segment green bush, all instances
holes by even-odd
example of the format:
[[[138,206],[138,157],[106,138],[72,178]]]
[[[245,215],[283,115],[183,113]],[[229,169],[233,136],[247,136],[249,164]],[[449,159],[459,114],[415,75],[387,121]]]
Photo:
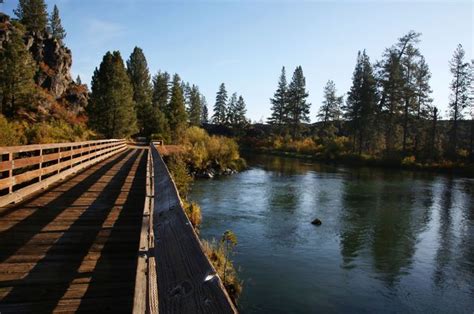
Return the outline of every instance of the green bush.
[[[22,127],[19,123],[14,122],[10,122],[0,113],[0,146],[11,146],[25,144],[26,140],[23,134]]]
[[[186,165],[181,155],[170,155],[167,160],[167,166],[169,170],[175,184],[182,199],[186,199],[189,191],[190,185],[192,181],[192,177],[189,174]]]
[[[193,126],[187,129],[184,133],[182,140],[182,144],[185,148],[184,158],[193,170],[204,170],[210,168],[210,167],[222,170],[229,168],[236,170],[240,170],[246,163],[240,158],[238,144],[232,139],[221,136],[209,136],[206,131],[198,127]]]

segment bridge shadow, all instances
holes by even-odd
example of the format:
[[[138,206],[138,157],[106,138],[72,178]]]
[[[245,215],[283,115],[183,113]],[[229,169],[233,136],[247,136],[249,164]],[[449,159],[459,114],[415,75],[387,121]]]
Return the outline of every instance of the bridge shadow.
[[[103,274],[97,273],[96,280],[96,270],[109,268],[110,273],[105,276],[134,277],[135,271],[133,262],[129,265],[122,265],[119,270],[114,270],[115,264],[113,259],[99,258],[93,273],[80,273],[79,268],[84,264],[90,265],[95,261],[84,261],[91,249],[104,253],[97,249],[97,241],[102,241],[98,234],[104,231],[103,225],[114,208],[120,202],[119,197],[135,162],[137,158],[141,154],[138,171],[146,172],[141,168],[146,167],[146,154],[138,152],[122,154],[106,164],[97,171],[48,204],[48,213],[37,214],[38,211],[6,232],[12,234],[21,227],[30,226],[28,238],[19,242],[24,244],[65,209],[65,205],[70,205],[92,186],[95,182],[99,181],[113,166],[123,160],[123,164],[101,191],[98,197],[81,214],[49,249],[46,254],[31,270],[23,279],[1,282],[0,287],[13,287],[9,293],[1,300],[0,312],[15,312],[22,311],[48,313],[53,311],[64,296],[68,295],[68,301],[71,306],[67,311],[74,311],[84,294],[92,300],[96,299],[93,308],[89,308],[90,311],[98,311],[102,308],[107,309],[102,306],[102,298],[98,302],[97,297],[106,295],[94,291],[99,289],[98,278],[104,279]],[[128,208],[143,208],[144,188],[141,201],[138,195],[133,195],[140,187],[140,176],[133,179],[131,191],[128,195],[120,215],[125,220]],[[124,252],[117,252],[119,257],[125,254],[135,263],[137,250],[130,250],[134,245],[130,243],[130,249],[123,247]],[[119,220],[111,229],[111,235],[105,242],[117,243],[111,240],[113,235],[120,233],[113,230],[123,224]],[[10,247],[6,253],[2,247],[2,261],[17,250]],[[122,304],[119,299],[112,298],[111,303]],[[136,240],[129,239],[131,243],[135,242],[137,248],[139,235]],[[104,250],[112,245],[106,243]],[[23,304],[22,307],[15,307],[15,304]],[[89,284],[87,278],[93,276]],[[6,238],[2,233],[2,240]],[[131,283],[133,289],[134,279]],[[86,226],[88,231],[83,231]],[[109,296],[111,291],[106,292]],[[22,246],[18,244],[17,249]]]
[[[146,194],[146,177],[147,155],[145,152],[140,159],[137,170],[132,182],[129,193],[121,211],[111,231],[103,248],[99,259],[93,272],[89,286],[81,302],[78,313],[94,311],[97,309],[97,299],[106,294],[113,298],[101,299],[100,308],[105,311],[132,313],[135,283],[136,269],[144,202]]]
[[[0,263],[6,260],[29,241],[46,226],[51,222],[69,206],[73,204],[80,196],[92,186],[117,163],[124,159],[127,154],[123,153],[104,164],[98,171],[93,173],[45,205],[36,207],[40,207],[32,214],[28,216],[10,228],[0,233]],[[56,185],[35,197],[27,200],[11,207],[7,212],[10,213],[28,206],[34,207],[33,202],[50,191],[72,180],[74,176]]]

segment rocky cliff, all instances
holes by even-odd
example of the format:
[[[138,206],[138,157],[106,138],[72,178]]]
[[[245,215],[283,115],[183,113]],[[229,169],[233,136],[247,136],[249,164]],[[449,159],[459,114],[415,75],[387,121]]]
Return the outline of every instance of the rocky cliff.
[[[35,77],[35,84],[48,94],[47,97],[42,97],[40,102],[43,110],[49,111],[58,105],[67,110],[69,114],[78,115],[83,113],[88,101],[88,93],[87,86],[82,84],[76,84],[71,77],[72,55],[71,50],[66,47],[63,43],[54,38],[46,32],[42,34],[32,34],[24,31],[24,41],[27,48],[30,52],[37,65],[37,69]],[[9,39],[9,34],[14,27],[20,28],[21,25],[11,21],[7,15],[0,13],[0,48],[3,44],[3,42]]]

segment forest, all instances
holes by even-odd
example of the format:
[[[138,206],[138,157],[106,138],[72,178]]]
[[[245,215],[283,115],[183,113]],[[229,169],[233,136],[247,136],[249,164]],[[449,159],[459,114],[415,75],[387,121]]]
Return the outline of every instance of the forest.
[[[49,14],[43,0],[20,1],[13,20],[3,14],[0,21],[0,102],[1,106],[0,127],[2,131],[1,145],[11,145],[105,138],[130,138],[139,136],[151,139],[162,139],[167,143],[182,144],[187,141],[185,135],[187,127],[202,127],[211,133],[232,137],[242,146],[266,152],[280,152],[300,154],[326,160],[382,160],[396,164],[415,165],[444,165],[450,167],[468,164],[474,162],[473,76],[474,62],[466,60],[465,52],[461,44],[455,49],[449,65],[452,76],[448,118],[444,120],[431,95],[429,67],[419,48],[421,34],[412,30],[387,48],[379,60],[371,61],[365,49],[357,53],[350,91],[338,93],[334,82],[330,79],[323,88],[324,97],[316,117],[317,123],[311,123],[306,80],[301,66],[296,67],[288,84],[285,66],[281,70],[276,91],[270,99],[271,115],[265,123],[252,123],[246,116],[246,104],[243,96],[236,93],[228,94],[224,82],[218,87],[212,114],[198,86],[185,81],[177,74],[160,71],[151,76],[143,49],[136,47],[125,62],[119,51],[107,52],[93,74],[90,91],[78,76],[75,80],[70,79],[71,54],[63,42],[66,35],[57,6]],[[64,54],[50,56],[50,51],[38,51],[39,46],[52,45]]]

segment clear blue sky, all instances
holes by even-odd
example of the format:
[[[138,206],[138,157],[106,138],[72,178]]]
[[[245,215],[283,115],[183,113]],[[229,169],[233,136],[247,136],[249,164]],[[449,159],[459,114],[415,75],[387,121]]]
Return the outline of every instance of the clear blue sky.
[[[83,81],[89,83],[94,68],[98,66],[105,52],[109,50],[119,50],[126,60],[135,46],[141,47],[145,52],[152,75],[160,69],[179,74],[185,80],[198,85],[212,107],[219,84],[224,81],[230,94],[235,91],[244,96],[248,109],[248,116],[253,120],[267,119],[270,112],[269,99],[275,90],[281,67],[286,66],[289,80],[296,65],[302,65],[312,105],[311,120],[315,122],[315,116],[322,100],[322,90],[328,78],[334,80],[339,94],[346,94],[349,88],[358,50],[366,49],[373,62],[380,59],[384,49],[396,42],[397,38],[412,29],[423,34],[420,48],[431,69],[434,103],[445,113],[449,97],[449,83],[451,79],[448,63],[457,44],[461,43],[465,48],[468,59],[473,58],[473,20],[474,10],[472,1],[266,1],[191,1],[111,0],[47,0],[48,9],[57,4],[68,35],[66,41],[73,54],[73,75],[80,75]],[[4,0],[2,11],[9,13],[17,6],[18,0]]]

